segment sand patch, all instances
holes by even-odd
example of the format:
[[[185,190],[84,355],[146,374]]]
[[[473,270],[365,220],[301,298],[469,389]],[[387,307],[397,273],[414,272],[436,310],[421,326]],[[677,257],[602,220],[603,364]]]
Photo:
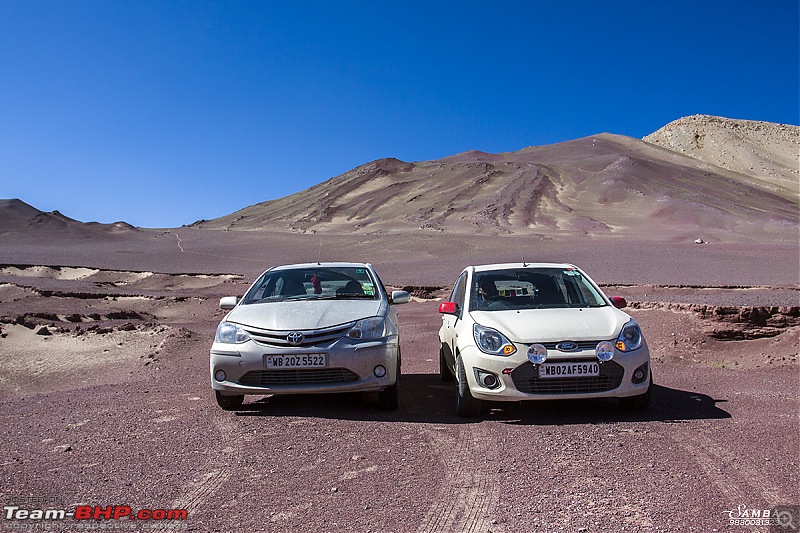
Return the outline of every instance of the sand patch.
[[[102,383],[116,383],[124,381],[137,369],[144,366],[143,360],[147,360],[162,339],[166,338],[167,333],[156,334],[153,330],[114,331],[102,334],[88,333],[78,336],[69,333],[37,334],[41,326],[32,329],[16,324],[2,324],[3,336],[0,340],[0,363],[5,370],[0,376],[0,396],[22,396],[55,391],[74,390]]]
[[[98,273],[98,269],[74,267],[27,266],[29,267],[8,266],[0,268],[0,275],[20,277],[27,277],[64,280],[82,280]]]
[[[233,280],[242,278],[242,276],[221,274],[219,275],[192,274],[181,274],[177,275],[171,275],[170,279],[175,281],[178,286],[185,289],[197,289],[214,287]]]

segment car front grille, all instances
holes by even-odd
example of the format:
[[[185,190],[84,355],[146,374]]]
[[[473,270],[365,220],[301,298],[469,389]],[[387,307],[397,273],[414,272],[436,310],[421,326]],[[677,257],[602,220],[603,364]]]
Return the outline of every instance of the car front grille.
[[[539,367],[529,362],[521,365],[512,371],[511,376],[515,386],[520,392],[531,394],[570,394],[606,392],[617,388],[621,383],[624,373],[624,368],[614,360],[600,363],[600,371],[599,376],[583,377],[545,378],[539,378]],[[559,362],[567,362],[559,358]]]
[[[340,383],[352,382],[358,380],[358,375],[348,369],[338,368],[325,368],[321,369],[303,369],[271,370],[249,371],[239,381],[241,385],[255,387],[265,387],[283,385],[306,385]]]
[[[577,349],[571,351],[594,350],[601,341],[597,340],[591,340],[587,341],[566,341],[552,342],[542,343],[548,351],[551,350],[557,350],[556,346],[562,342],[573,342],[577,345]]]
[[[298,348],[320,346],[328,346],[346,334],[352,327],[354,323],[347,324],[316,330],[304,330],[282,331],[257,329],[246,327],[244,328],[255,342],[261,345],[274,347],[287,348]],[[296,344],[290,343],[288,339],[289,335],[294,333],[301,333],[303,337],[302,341]]]

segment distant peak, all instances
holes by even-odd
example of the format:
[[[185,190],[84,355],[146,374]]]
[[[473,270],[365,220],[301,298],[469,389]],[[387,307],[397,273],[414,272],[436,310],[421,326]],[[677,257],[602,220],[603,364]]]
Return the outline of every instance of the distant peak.
[[[383,172],[389,174],[404,172],[410,172],[415,166],[411,163],[405,162],[396,158],[388,158],[383,158],[375,160],[360,166],[353,170],[360,172]]]
[[[0,208],[21,207],[29,208],[32,209],[36,209],[30,205],[23,201],[17,198],[10,199],[0,199]]]

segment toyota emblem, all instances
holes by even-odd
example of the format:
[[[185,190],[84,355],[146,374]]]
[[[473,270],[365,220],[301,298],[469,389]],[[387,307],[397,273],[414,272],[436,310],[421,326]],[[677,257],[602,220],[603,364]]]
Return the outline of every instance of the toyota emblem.
[[[302,343],[304,339],[304,335],[300,332],[290,332],[286,338],[288,343],[292,345],[298,345]]]

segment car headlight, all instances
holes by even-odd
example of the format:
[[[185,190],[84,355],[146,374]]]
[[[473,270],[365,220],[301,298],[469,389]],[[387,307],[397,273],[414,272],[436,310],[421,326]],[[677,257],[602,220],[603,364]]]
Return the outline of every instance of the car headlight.
[[[347,336],[353,339],[375,339],[384,337],[386,334],[385,319],[382,317],[374,317],[360,320],[348,331]]]
[[[480,350],[488,354],[506,356],[513,354],[516,350],[515,346],[501,333],[493,328],[485,327],[475,323],[473,327],[473,332],[475,341]]]
[[[231,344],[239,344],[249,341],[251,337],[240,325],[228,322],[221,322],[217,329],[215,337],[216,342]]]
[[[634,320],[630,320],[622,329],[614,346],[621,352],[628,352],[638,349],[643,344],[643,336],[640,328]]]

